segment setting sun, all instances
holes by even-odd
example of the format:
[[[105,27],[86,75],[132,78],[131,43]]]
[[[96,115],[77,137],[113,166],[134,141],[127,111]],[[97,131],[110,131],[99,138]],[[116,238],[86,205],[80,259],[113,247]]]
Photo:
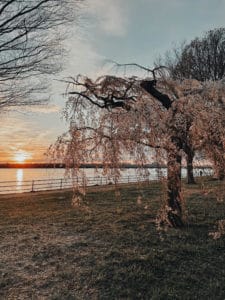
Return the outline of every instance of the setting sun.
[[[15,155],[14,157],[14,161],[19,162],[17,163],[22,163],[26,161],[27,159],[31,157],[31,155],[27,152],[23,150],[19,150]]]

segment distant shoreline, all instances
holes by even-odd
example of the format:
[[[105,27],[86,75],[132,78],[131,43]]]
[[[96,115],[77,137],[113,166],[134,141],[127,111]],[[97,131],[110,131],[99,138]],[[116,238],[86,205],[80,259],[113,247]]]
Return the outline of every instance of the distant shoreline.
[[[54,163],[56,164],[50,163],[0,163],[0,168],[63,168],[61,169],[66,168],[66,165],[61,163]],[[89,163],[85,164],[81,164],[80,167],[81,168],[102,168],[104,167],[103,164]],[[153,164],[147,164],[141,167],[148,168],[163,168],[167,166],[163,165],[160,165],[156,163],[151,163]],[[121,163],[120,166],[122,168],[137,168],[141,166],[137,164],[133,164]],[[70,168],[73,168],[72,164]]]
[[[66,168],[65,164],[55,163],[56,164],[48,163],[0,163],[0,169],[20,169],[35,168],[54,169],[52,168],[62,169]],[[80,168],[103,168],[103,164],[89,163],[87,164],[82,164],[81,163]],[[166,168],[166,165],[161,165],[157,163],[153,163],[149,164],[146,164],[140,167],[145,168]],[[140,166],[141,165],[135,164],[121,163],[119,168],[139,168]],[[194,166],[194,168],[203,168],[201,169],[207,168],[211,168],[211,166],[204,165],[206,166]],[[187,166],[183,166],[184,169]],[[70,167],[73,168],[73,166]]]

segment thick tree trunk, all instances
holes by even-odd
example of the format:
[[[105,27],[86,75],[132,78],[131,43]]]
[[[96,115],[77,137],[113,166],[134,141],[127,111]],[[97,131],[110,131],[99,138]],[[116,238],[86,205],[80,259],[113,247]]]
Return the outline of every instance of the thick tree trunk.
[[[178,136],[176,131],[175,135],[171,137],[171,141],[175,148],[168,151],[168,162],[167,166],[168,174],[167,186],[168,190],[167,197],[167,204],[168,208],[167,219],[172,226],[177,228],[183,226],[184,224],[182,220],[182,208],[181,204],[182,200],[181,195],[181,156],[178,151],[182,149],[182,143]],[[162,93],[156,89],[156,80],[147,80],[141,82],[141,87],[162,104],[165,109],[170,110],[172,106],[173,100],[172,102],[168,95]],[[175,113],[173,110],[173,117]]]
[[[194,155],[193,151],[190,150],[186,152],[187,156],[186,161],[187,159],[187,183],[190,184],[196,184],[193,173],[193,161]]]
[[[182,207],[181,186],[181,156],[177,153],[172,150],[172,151],[168,153],[168,165],[167,163],[168,172],[167,185],[168,189],[167,198],[167,204],[169,208],[168,215],[168,220],[171,225],[172,226],[176,228],[182,227],[185,225],[184,224],[182,220]]]

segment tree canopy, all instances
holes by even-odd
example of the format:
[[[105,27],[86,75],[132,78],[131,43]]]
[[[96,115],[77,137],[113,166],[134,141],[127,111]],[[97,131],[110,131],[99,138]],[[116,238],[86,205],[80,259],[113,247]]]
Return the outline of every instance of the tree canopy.
[[[77,5],[80,0],[5,0],[0,2],[0,99],[0,108],[11,106],[38,103],[40,98],[36,102],[33,94],[37,93],[41,94],[47,87],[46,80],[40,83],[41,78],[46,75],[54,74],[60,70],[63,51],[62,43],[65,31],[65,27],[76,20]]]
[[[158,156],[166,158],[168,171],[167,182],[167,203],[164,216],[167,216],[161,221],[176,227],[183,226],[182,213],[181,170],[182,155],[185,151],[189,139],[193,144],[200,140],[202,144],[206,141],[206,129],[203,119],[215,120],[214,108],[224,104],[225,98],[225,86],[223,82],[211,84],[192,80],[177,81],[165,76],[139,79],[135,77],[128,78],[105,75],[95,80],[86,77],[80,76],[71,80],[70,96],[66,108],[66,116],[70,123],[70,128],[67,134],[63,135],[56,144],[55,151],[56,156],[63,156],[69,167],[72,163],[77,171],[81,163],[92,160],[101,160],[106,170],[110,172],[116,182],[120,174],[119,168],[120,162],[124,157],[124,153],[128,153],[140,164],[146,163],[150,152],[145,149],[151,147],[157,150]],[[221,150],[224,146],[224,127],[219,125],[223,137],[221,149],[217,149],[224,161],[224,155]],[[218,124],[212,129],[213,133],[207,132],[212,138],[218,128]],[[215,149],[211,146],[210,151],[215,154]],[[225,117],[221,116],[223,121]]]
[[[175,48],[171,51],[167,53],[164,63],[167,65],[170,71],[171,75],[174,79],[182,79],[186,78],[191,79],[195,79],[200,81],[204,81],[211,80],[215,81],[223,79],[225,76],[225,28],[216,28],[205,33],[204,37],[198,37],[194,39],[189,43],[185,42],[179,47]]]
[[[197,37],[187,44],[187,42],[167,53],[163,60],[163,64],[166,65],[171,77],[176,80],[193,79],[203,82],[210,81],[219,82],[221,79],[223,82],[225,75],[225,28],[216,28],[205,33],[203,37]],[[213,163],[215,171],[215,176],[220,179],[225,178],[225,172],[223,166],[223,159],[221,160],[218,155],[212,155],[212,152],[208,151],[205,152],[206,145],[208,142],[208,149],[217,147],[221,148],[223,138],[220,134],[220,138],[216,137],[220,131],[220,128],[223,122],[224,106],[222,100],[219,106],[220,110],[220,116],[217,120],[217,130],[215,130],[215,120],[210,118],[211,120],[208,124],[204,124],[205,128],[209,128],[207,132],[212,132],[208,125],[209,123],[213,130],[218,133],[212,135],[206,139],[202,139],[205,141],[205,147],[199,147],[204,144],[197,142],[193,143],[189,138],[186,148],[187,161],[188,179],[189,184],[195,182],[193,175],[193,161],[196,151],[198,150],[205,153],[208,159],[210,159]],[[214,114],[218,113],[218,105],[214,112],[212,108],[210,112]],[[191,129],[193,120],[189,119]],[[212,141],[212,137],[214,137],[215,141]],[[216,92],[220,93],[220,89]],[[198,126],[202,126],[201,122]],[[199,112],[201,115],[201,110]]]

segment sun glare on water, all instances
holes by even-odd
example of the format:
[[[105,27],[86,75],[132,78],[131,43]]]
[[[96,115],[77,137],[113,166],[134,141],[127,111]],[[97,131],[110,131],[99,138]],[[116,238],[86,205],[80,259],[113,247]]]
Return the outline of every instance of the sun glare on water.
[[[19,150],[15,155],[14,157],[14,161],[18,163],[24,163],[27,159],[31,157],[31,156],[28,152],[21,150]]]

